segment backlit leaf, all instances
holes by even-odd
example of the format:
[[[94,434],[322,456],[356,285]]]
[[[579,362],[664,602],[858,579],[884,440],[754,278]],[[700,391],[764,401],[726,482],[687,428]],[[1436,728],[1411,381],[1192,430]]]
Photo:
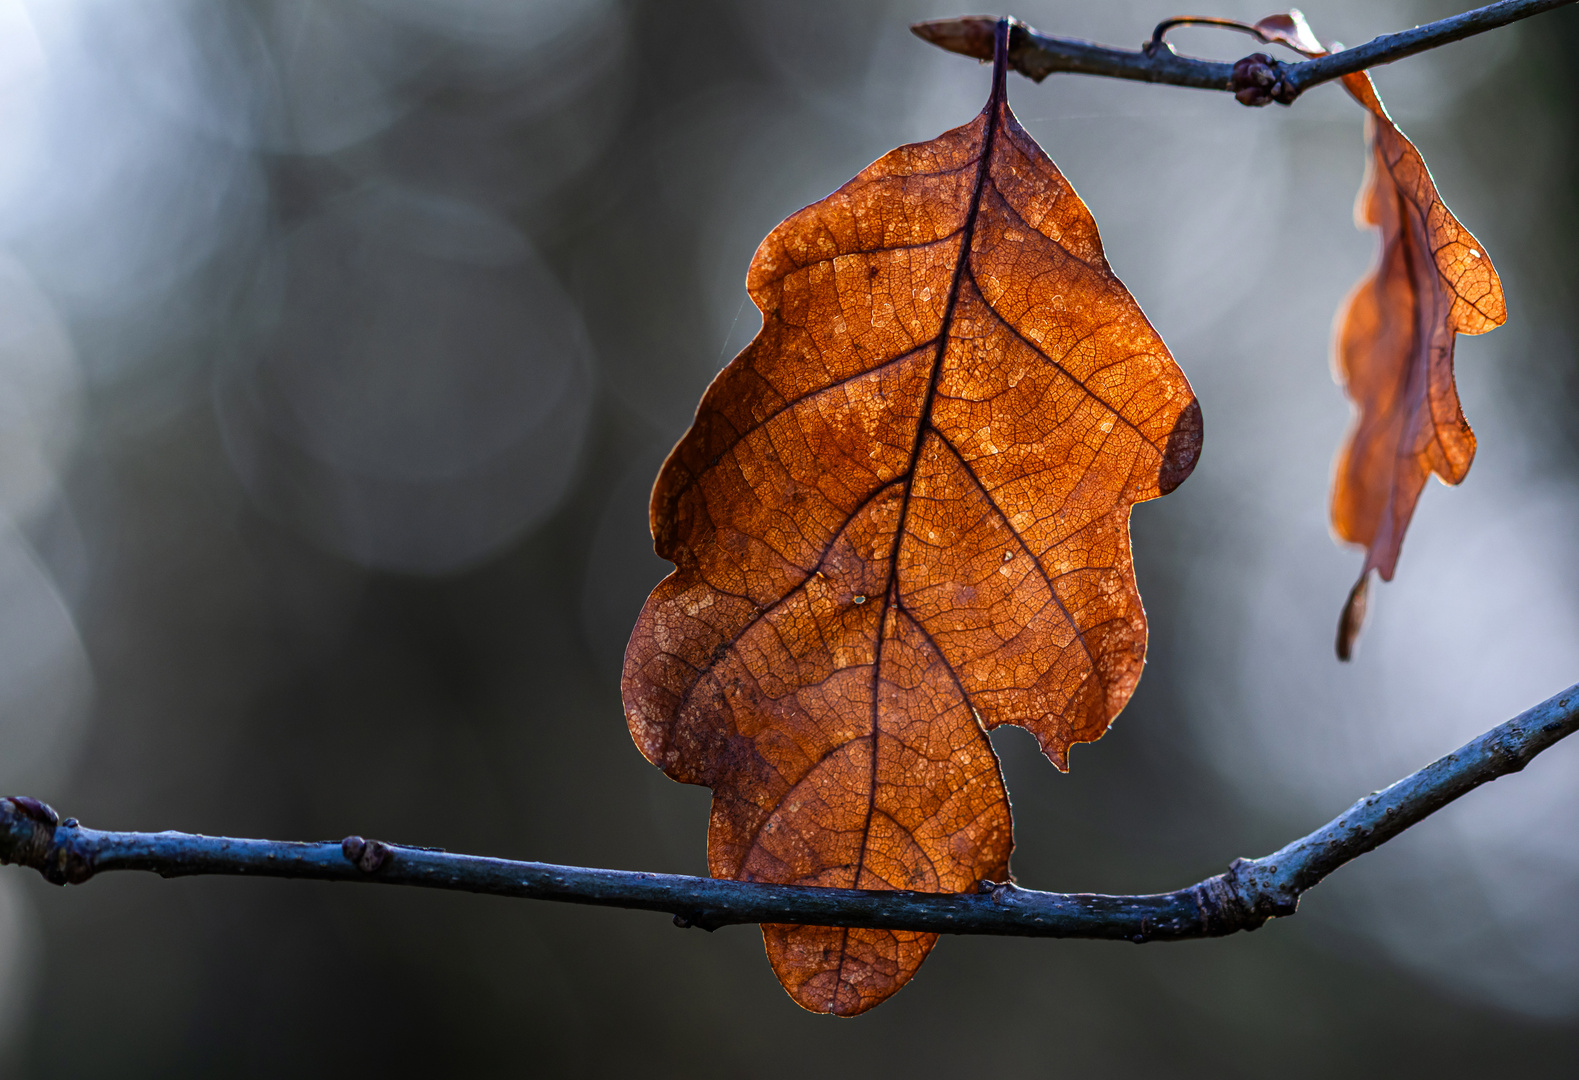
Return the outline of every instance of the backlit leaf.
[[[717,877],[827,886],[955,892],[1008,876],[1010,810],[988,729],[1023,725],[1061,769],[1073,743],[1098,739],[1131,695],[1142,670],[1147,626],[1133,574],[1128,527],[1131,504],[1169,492],[1192,471],[1201,443],[1200,411],[1185,376],[1107,263],[1089,210],[1007,108],[1003,28],[999,28],[990,100],[972,123],[886,155],[827,198],[791,216],[762,242],[748,272],[748,292],[763,314],[762,332],[715,380],[657,480],[650,515],[657,551],[677,568],[648,598],[627,649],[623,690],[630,731],[643,753],[676,779],[713,788],[708,866]],[[853,1016],[884,1000],[914,975],[936,935],[881,930],[764,926],[768,955],[785,988],[807,1009]]]
[[[1421,154],[1389,117],[1368,74],[1361,72],[1343,77],[1344,88],[1366,109],[1369,159],[1355,211],[1357,224],[1380,231],[1380,254],[1375,267],[1351,292],[1337,320],[1335,373],[1358,410],[1336,464],[1331,506],[1333,529],[1342,540],[1366,547],[1366,561],[1340,618],[1336,647],[1339,658],[1347,660],[1363,623],[1370,571],[1391,581],[1406,530],[1427,477],[1433,473],[1448,485],[1462,482],[1472,463],[1477,442],[1457,399],[1453,362],[1456,334],[1481,334],[1504,323],[1506,311],[1500,280],[1481,244],[1459,223],[1442,201]],[[1311,56],[1325,54],[1297,11],[1264,19],[1256,25],[1264,34]]]

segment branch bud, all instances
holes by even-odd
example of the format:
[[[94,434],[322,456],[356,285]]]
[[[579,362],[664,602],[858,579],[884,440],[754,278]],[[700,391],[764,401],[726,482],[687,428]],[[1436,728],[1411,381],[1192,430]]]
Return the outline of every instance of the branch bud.
[[[1241,59],[1234,64],[1229,88],[1239,102],[1247,106],[1258,107],[1276,102],[1285,106],[1291,104],[1299,92],[1284,77],[1290,66],[1263,53],[1255,53]]]

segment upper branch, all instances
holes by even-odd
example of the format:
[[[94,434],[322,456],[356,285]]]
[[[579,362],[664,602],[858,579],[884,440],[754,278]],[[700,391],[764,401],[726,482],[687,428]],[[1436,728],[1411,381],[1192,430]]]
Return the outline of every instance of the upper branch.
[[[1271,917],[1294,913],[1300,895],[1338,867],[1379,845],[1481,784],[1522,769],[1536,755],[1579,728],[1579,689],[1575,685],[1380,792],[1370,794],[1333,821],[1265,858],[1235,861],[1226,872],[1172,893],[1132,896],[1047,893],[1022,889],[1006,882],[982,882],[974,893],[943,894],[815,888],[510,861],[346,837],[342,842],[297,843],[212,837],[178,833],[107,832],[85,828],[31,797],[0,798],[0,861],[32,866],[56,884],[80,883],[105,870],[147,870],[169,877],[203,874],[249,875],[398,884],[669,912],[682,927],[764,922],[862,927],[966,934],[1123,939],[1139,942],[1218,936],[1258,927]]]
[[[1286,106],[1307,89],[1355,72],[1390,62],[1568,4],[1576,0],[1499,0],[1499,2],[1397,33],[1380,36],[1363,45],[1295,63],[1285,63],[1258,53],[1232,64],[1179,56],[1166,44],[1134,51],[1043,34],[1015,20],[1010,41],[1009,62],[1016,71],[1038,82],[1054,72],[1079,73],[1230,92],[1247,105],[1265,105],[1274,100]],[[995,17],[970,16],[918,23],[912,32],[944,49],[990,61]]]

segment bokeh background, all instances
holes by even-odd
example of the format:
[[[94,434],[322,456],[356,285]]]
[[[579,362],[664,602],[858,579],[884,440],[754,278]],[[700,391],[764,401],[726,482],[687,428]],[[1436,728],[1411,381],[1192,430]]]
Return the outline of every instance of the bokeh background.
[[[626,735],[616,685],[624,640],[647,590],[666,572],[646,536],[645,494],[707,381],[756,331],[742,277],[761,236],[891,147],[968,121],[985,97],[987,69],[912,39],[911,20],[965,13],[939,0],[0,0],[0,791],[35,794],[91,825],[310,839],[349,834],[586,865],[702,873],[707,792],[673,784],[643,762]],[[1328,537],[1328,471],[1349,413],[1328,372],[1330,318],[1375,249],[1349,216],[1363,166],[1360,111],[1329,86],[1285,109],[1246,110],[1224,95],[1068,76],[1010,83],[1015,109],[1093,207],[1114,265],[1170,344],[1204,401],[1206,450],[1190,482],[1134,514],[1139,577],[1153,625],[1149,672],[1115,729],[1058,775],[1017,729],[995,735],[1015,803],[1019,881],[1054,890],[1162,891],[1273,848],[1483,729],[1579,679],[1579,75],[1579,11],[1570,8],[1378,71],[1381,92],[1503,274],[1508,327],[1459,344],[1459,386],[1482,451],[1461,489],[1430,486],[1353,665],[1330,656],[1335,617],[1361,560]],[[661,915],[320,883],[111,876],[61,891],[20,870],[0,871],[0,1075],[22,1077],[418,1075],[743,1076],[1036,1074],[1326,1076],[1353,1068],[1435,1076],[1572,1075],[1579,1057],[1579,744],[1563,745],[1338,874],[1306,898],[1299,917],[1232,940],[1168,945],[950,939],[896,999],[854,1022],[802,1014],[776,986],[754,930],[678,931]],[[1020,1],[1014,12],[1045,31],[1135,45],[1173,3]],[[1458,10],[1453,2],[1309,1],[1317,33],[1353,43]],[[1221,31],[1181,30],[1180,50],[1232,60],[1255,46]],[[1255,2],[1215,0],[1211,14],[1259,18]]]

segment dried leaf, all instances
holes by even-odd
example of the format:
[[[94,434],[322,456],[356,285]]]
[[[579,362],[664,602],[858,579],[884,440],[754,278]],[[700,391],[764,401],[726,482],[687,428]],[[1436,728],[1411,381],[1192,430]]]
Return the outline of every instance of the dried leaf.
[[[1367,111],[1368,167],[1355,207],[1357,225],[1380,230],[1380,253],[1376,266],[1351,292],[1337,319],[1335,373],[1359,411],[1336,463],[1331,510],[1334,530],[1341,539],[1367,548],[1365,564],[1340,618],[1336,649],[1339,659],[1348,660],[1364,619],[1368,575],[1375,569],[1384,581],[1393,577],[1404,535],[1427,477],[1433,473],[1448,485],[1462,482],[1472,463],[1477,442],[1458,402],[1452,361],[1457,333],[1481,334],[1504,323],[1506,311],[1500,280],[1483,248],[1442,202],[1421,154],[1389,117],[1366,72],[1344,76],[1343,86]],[[1298,11],[1257,22],[1262,33],[1311,56],[1325,55]]]
[[[676,779],[713,788],[708,864],[715,877],[827,886],[954,892],[1008,876],[1011,813],[987,730],[1008,723],[1024,725],[1061,769],[1072,743],[1098,739],[1131,695],[1142,669],[1146,628],[1127,535],[1131,504],[1168,492],[1191,472],[1201,443],[1200,411],[1185,377],[1105,260],[1090,212],[1006,106],[1004,32],[999,30],[991,97],[974,122],[886,155],[830,196],[790,217],[765,238],[750,266],[747,290],[764,315],[761,333],[715,380],[657,480],[650,514],[657,552],[678,567],[648,598],[627,650],[623,689],[630,730],[642,753]],[[786,990],[807,1009],[853,1016],[886,999],[917,971],[936,935],[878,930],[765,925],[766,950]]]
[[[1506,311],[1500,280],[1483,248],[1442,203],[1421,155],[1390,119],[1365,73],[1344,77],[1345,88],[1371,112],[1367,125],[1372,155],[1356,208],[1357,222],[1381,229],[1381,252],[1376,268],[1351,293],[1337,326],[1337,376],[1360,411],[1336,465],[1332,504],[1333,527],[1342,539],[1368,548],[1362,578],[1375,569],[1384,581],[1392,579],[1406,528],[1428,474],[1434,473],[1447,484],[1460,484],[1472,464],[1476,443],[1456,393],[1453,362],[1456,333],[1481,334],[1505,322]],[[1342,622],[1350,632],[1338,640],[1338,655],[1347,660],[1362,619],[1346,608]]]
[[[1264,42],[1284,45],[1309,57],[1325,55],[1327,50],[1323,48],[1300,9],[1292,9],[1285,13],[1279,13],[1264,18],[1253,24]]]

